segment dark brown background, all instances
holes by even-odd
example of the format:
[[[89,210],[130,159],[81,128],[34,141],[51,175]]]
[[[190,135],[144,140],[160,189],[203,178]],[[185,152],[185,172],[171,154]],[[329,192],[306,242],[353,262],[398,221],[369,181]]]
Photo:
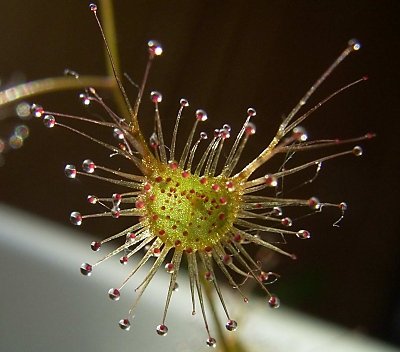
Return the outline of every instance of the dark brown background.
[[[374,131],[379,137],[363,145],[366,154],[361,158],[345,158],[327,163],[316,182],[295,192],[297,196],[317,195],[321,200],[337,202],[345,200],[350,206],[339,230],[330,226],[338,218],[335,212],[327,211],[308,220],[307,226],[314,235],[311,241],[290,241],[287,247],[301,258],[295,263],[282,260],[277,270],[285,277],[275,288],[284,304],[400,344],[400,250],[398,206],[399,202],[398,171],[399,134],[398,69],[399,57],[398,16],[400,9],[399,1],[259,1],[115,1],[119,47],[123,69],[136,81],[140,81],[146,58],[146,40],[154,38],[163,43],[165,53],[154,65],[148,87],[159,90],[165,95],[161,113],[167,130],[174,124],[179,98],[188,97],[192,109],[203,108],[209,113],[208,131],[227,122],[237,132],[248,106],[254,106],[258,113],[255,120],[258,130],[243,160],[248,162],[272,137],[282,115],[289,111],[314,81],[346,45],[348,39],[356,37],[363,43],[362,50],[348,58],[312,99],[315,104],[332,91],[366,74],[370,80],[342,94],[315,114],[304,124],[311,138],[350,137]],[[3,88],[18,82],[60,75],[66,66],[83,74],[105,74],[102,42],[86,1],[36,1],[27,2],[0,1],[0,72]],[[94,183],[79,180],[73,185],[62,174],[66,162],[79,163],[89,156],[96,161],[108,158],[103,150],[61,130],[47,130],[37,121],[30,121],[31,135],[23,149],[6,154],[6,163],[0,170],[0,201],[66,224],[70,210],[91,211],[84,203],[85,193],[112,192],[112,188],[96,187]],[[56,111],[86,114],[76,99],[76,91],[39,97],[34,100]],[[89,222],[83,229],[99,236],[115,232],[115,220]],[[5,136],[17,120],[7,108],[2,113],[1,136]],[[152,128],[151,104],[145,98],[141,122],[148,134]],[[128,87],[130,95],[134,97],[135,89]],[[311,152],[308,157],[310,161],[317,154]],[[295,177],[294,184],[304,181]],[[102,138],[110,138],[107,130]]]

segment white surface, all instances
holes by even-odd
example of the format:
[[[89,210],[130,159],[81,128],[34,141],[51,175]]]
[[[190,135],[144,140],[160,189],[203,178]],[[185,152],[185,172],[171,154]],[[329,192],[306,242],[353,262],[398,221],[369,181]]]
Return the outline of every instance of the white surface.
[[[134,297],[132,284],[118,302],[113,302],[106,297],[108,289],[119,284],[129,269],[113,261],[98,268],[89,279],[79,273],[79,265],[85,261],[94,262],[100,254],[90,252],[87,237],[83,239],[71,228],[58,226],[0,205],[0,305],[0,351],[41,351],[97,351],[131,351],[207,351],[204,341],[206,337],[199,314],[192,318],[189,292],[186,280],[179,279],[180,289],[173,296],[167,323],[169,330],[167,337],[158,337],[155,332],[155,326],[160,323],[168,282],[168,275],[162,271],[151,284],[143,297],[130,331],[125,333],[115,323],[125,315]],[[227,298],[238,310],[231,315],[239,322],[238,331],[234,333],[253,351],[289,351],[312,352],[316,351],[367,352],[388,352],[397,350],[352,332],[292,312],[283,308],[272,310],[267,307],[266,302],[253,299],[245,306],[239,297],[230,295],[230,290]],[[135,285],[140,281],[135,279]]]

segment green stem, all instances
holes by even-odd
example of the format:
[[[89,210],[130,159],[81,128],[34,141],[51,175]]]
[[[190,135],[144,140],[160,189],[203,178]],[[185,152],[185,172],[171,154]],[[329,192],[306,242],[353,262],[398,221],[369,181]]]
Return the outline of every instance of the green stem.
[[[109,77],[93,76],[80,76],[79,79],[72,77],[58,77],[42,79],[20,84],[4,90],[0,92],[0,106],[6,105],[10,103],[29,98],[35,95],[43,94],[57,91],[90,87],[108,89],[114,89],[116,85],[115,80]]]

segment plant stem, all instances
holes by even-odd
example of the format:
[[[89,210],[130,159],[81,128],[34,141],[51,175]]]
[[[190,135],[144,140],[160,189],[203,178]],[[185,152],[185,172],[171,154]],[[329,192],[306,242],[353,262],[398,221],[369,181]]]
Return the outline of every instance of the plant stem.
[[[77,79],[73,77],[56,77],[43,79],[20,84],[4,90],[0,92],[0,106],[6,105],[10,103],[25,99],[35,95],[43,94],[62,90],[75,89],[90,87],[110,89],[114,89],[116,85],[115,80],[109,77],[93,76],[82,76]]]

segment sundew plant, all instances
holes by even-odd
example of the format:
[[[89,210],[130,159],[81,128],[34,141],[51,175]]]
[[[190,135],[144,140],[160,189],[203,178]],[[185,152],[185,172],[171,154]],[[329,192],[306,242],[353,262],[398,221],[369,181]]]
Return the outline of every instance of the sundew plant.
[[[264,293],[271,308],[279,308],[279,298],[270,291],[270,285],[280,277],[277,273],[264,270],[248,249],[252,246],[262,247],[295,260],[295,255],[284,250],[267,235],[272,234],[281,239],[308,239],[312,236],[307,229],[297,228],[296,222],[286,215],[288,209],[297,208],[307,216],[327,208],[336,210],[340,221],[347,207],[346,203],[333,203],[322,201],[311,195],[305,199],[287,198],[278,190],[284,179],[307,169],[316,169],[315,178],[323,164],[331,159],[344,156],[362,156],[362,148],[355,143],[375,136],[371,134],[344,140],[338,139],[309,140],[305,129],[301,126],[311,114],[336,95],[358,83],[365,81],[365,77],[344,86],[304,112],[302,108],[317,89],[347,56],[361,48],[360,42],[353,39],[316,81],[280,124],[273,139],[259,152],[254,151],[253,159],[245,167],[238,167],[243,152],[256,132],[255,118],[256,110],[250,107],[244,115],[242,128],[235,133],[227,123],[210,132],[205,123],[208,117],[206,111],[199,109],[190,112],[189,100],[180,99],[172,136],[164,135],[159,107],[162,102],[162,94],[156,91],[146,92],[146,83],[152,63],[163,53],[161,45],[155,40],[148,41],[148,61],[136,100],[131,103],[114,63],[113,56],[97,15],[97,6],[91,3],[90,8],[99,26],[106,48],[116,84],[128,113],[122,117],[111,108],[90,84],[79,97],[85,105],[96,104],[102,108],[108,121],[50,111],[34,103],[30,111],[49,128],[62,128],[100,145],[114,157],[125,158],[130,167],[117,169],[85,159],[79,169],[73,164],[65,165],[65,173],[68,178],[86,177],[113,184],[116,191],[112,194],[87,195],[88,202],[98,209],[87,215],[74,210],[70,216],[71,222],[78,227],[90,219],[128,217],[132,219],[129,227],[102,240],[91,242],[92,251],[99,251],[104,243],[114,241],[118,243],[114,250],[95,262],[82,263],[80,270],[83,275],[91,276],[104,261],[116,257],[122,265],[129,265],[133,256],[140,258],[123,281],[108,291],[109,298],[117,302],[122,294],[132,295],[127,289],[127,283],[135,280],[135,274],[140,270],[147,270],[145,278],[136,284],[136,296],[131,306],[119,322],[120,329],[130,330],[132,317],[141,297],[160,268],[171,275],[165,299],[165,308],[155,329],[158,335],[165,336],[168,332],[168,309],[177,287],[182,265],[186,265],[189,281],[193,316],[199,309],[204,322],[207,346],[216,347],[216,340],[209,328],[206,311],[205,292],[211,287],[216,292],[226,317],[226,330],[235,331],[239,323],[230,314],[217,278],[219,271],[244,302],[249,301],[241,287],[243,282],[253,279]],[[327,154],[289,168],[284,165],[274,172],[267,166],[270,159],[280,155],[286,160],[301,152],[311,152],[318,148],[335,147],[343,147],[342,151]],[[154,108],[154,132],[149,136],[144,136],[141,129],[141,104],[148,93]],[[87,126],[95,125],[111,130],[115,138],[114,145],[101,140],[87,130],[73,127],[71,120]],[[183,117],[194,120],[188,131]],[[79,84],[83,85],[78,74],[69,71]],[[178,148],[177,140],[186,140],[183,149]],[[254,176],[258,170],[267,170],[262,177]]]

